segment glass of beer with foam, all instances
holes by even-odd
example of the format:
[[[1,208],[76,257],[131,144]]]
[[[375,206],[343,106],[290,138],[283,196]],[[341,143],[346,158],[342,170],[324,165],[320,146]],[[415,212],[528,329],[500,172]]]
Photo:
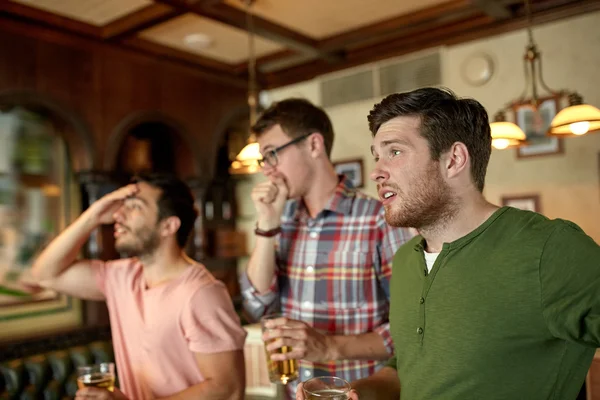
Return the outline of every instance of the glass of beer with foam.
[[[288,346],[283,346],[276,350],[269,352],[266,348],[266,346],[276,340],[275,338],[265,342],[265,350],[270,382],[277,383],[286,384],[297,379],[298,377],[298,369],[297,360],[293,359],[281,361],[272,361],[270,355],[273,353],[280,353],[284,354],[292,351],[292,348]],[[261,319],[261,325],[263,334],[267,329],[265,326],[265,322],[272,319],[282,318],[283,314],[275,313],[264,316]]]
[[[303,384],[303,389],[306,400],[316,400],[320,399],[335,400],[347,400],[351,389],[350,384],[345,380],[337,377],[329,376],[323,377],[315,377],[308,380]]]
[[[98,364],[78,367],[78,377],[77,382],[79,390],[86,387],[95,387],[105,389],[111,392],[114,392],[115,374],[115,367],[114,363],[102,363]]]

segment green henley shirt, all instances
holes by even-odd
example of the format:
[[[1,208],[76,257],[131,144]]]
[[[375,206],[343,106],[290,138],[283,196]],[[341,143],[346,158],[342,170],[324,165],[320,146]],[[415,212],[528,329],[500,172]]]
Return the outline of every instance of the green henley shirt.
[[[445,243],[430,273],[426,272],[423,237],[417,236],[400,248],[394,258],[391,291],[390,321],[396,356],[387,364],[397,369],[401,385],[401,400],[457,399],[500,400],[575,399],[582,385],[596,348],[600,346],[600,247],[575,224],[564,220],[551,220],[536,213],[505,207],[498,210],[485,222],[471,233],[451,243]]]

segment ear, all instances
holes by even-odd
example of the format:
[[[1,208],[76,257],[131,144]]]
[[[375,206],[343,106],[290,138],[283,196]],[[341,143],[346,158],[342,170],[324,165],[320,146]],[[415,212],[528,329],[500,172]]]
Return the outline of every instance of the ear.
[[[470,156],[467,148],[465,144],[461,142],[455,142],[443,157],[443,164],[444,171],[442,171],[449,180],[456,177],[463,173],[463,171],[467,171],[470,164]]]
[[[171,216],[166,218],[161,222],[162,226],[161,230],[160,231],[161,236],[165,237],[175,235],[181,225],[181,222],[179,218],[175,216]]]
[[[310,152],[312,157],[315,158],[319,156],[320,154],[325,153],[325,147],[323,135],[318,132],[315,132],[309,136],[308,139]]]

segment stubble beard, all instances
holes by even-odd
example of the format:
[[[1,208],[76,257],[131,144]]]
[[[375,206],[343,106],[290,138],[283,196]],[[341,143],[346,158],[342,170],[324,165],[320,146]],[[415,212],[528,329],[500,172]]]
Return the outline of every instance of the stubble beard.
[[[385,217],[388,224],[395,227],[407,227],[415,228],[420,231],[431,229],[443,225],[455,215],[457,210],[456,203],[452,195],[451,190],[447,184],[441,177],[438,169],[432,168],[427,175],[427,180],[419,180],[412,184],[409,193],[405,193],[398,187],[394,187],[397,198],[395,202],[385,207]]]
[[[141,228],[131,233],[136,237],[135,242],[116,243],[115,247],[118,252],[124,254],[128,257],[132,257],[143,258],[152,255],[158,247],[160,239],[157,230],[151,230],[147,228]]]

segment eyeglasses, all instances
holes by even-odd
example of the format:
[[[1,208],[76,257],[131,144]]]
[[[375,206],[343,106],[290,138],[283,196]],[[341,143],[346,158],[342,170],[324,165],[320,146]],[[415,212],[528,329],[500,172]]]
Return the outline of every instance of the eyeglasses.
[[[278,158],[277,154],[282,150],[287,147],[300,142],[305,139],[313,133],[310,133],[296,138],[276,148],[268,151],[263,155],[263,158],[257,160],[258,164],[262,169],[266,164],[270,167],[275,167],[278,163]]]

